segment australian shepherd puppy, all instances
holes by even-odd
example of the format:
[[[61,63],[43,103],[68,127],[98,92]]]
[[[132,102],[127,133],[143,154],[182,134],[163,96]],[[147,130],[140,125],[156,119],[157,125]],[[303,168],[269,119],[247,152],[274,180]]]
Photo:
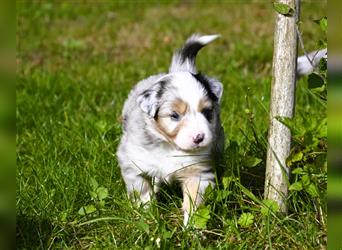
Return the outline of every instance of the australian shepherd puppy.
[[[123,133],[117,153],[122,175],[127,188],[128,195],[133,199],[138,194],[140,202],[147,203],[158,190],[158,186],[163,182],[168,183],[177,179],[181,184],[183,192],[184,225],[187,225],[192,211],[202,202],[205,189],[210,185],[214,186],[214,158],[219,156],[223,149],[224,135],[220,120],[220,101],[223,90],[222,84],[217,80],[197,72],[195,65],[195,59],[198,51],[207,44],[216,39],[219,35],[208,35],[202,36],[195,34],[189,38],[181,49],[174,53],[170,67],[169,72],[151,76],[139,82],[130,93],[122,111],[123,125]]]

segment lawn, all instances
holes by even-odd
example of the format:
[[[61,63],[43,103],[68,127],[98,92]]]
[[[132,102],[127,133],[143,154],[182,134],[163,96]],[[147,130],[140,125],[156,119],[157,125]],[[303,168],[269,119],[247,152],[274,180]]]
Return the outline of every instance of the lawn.
[[[313,144],[319,126],[326,116],[326,105],[308,86],[306,77],[298,82],[297,90],[295,122],[304,132],[303,142],[294,142],[294,153],[302,150],[307,158],[293,160],[291,167],[295,169],[310,169],[305,181],[299,171],[291,179],[292,183],[298,181],[310,188],[293,188],[288,199],[289,214],[284,217],[266,206],[262,198],[264,177],[273,44],[274,11],[269,1],[220,1],[210,4],[200,0],[196,5],[190,1],[175,1],[151,4],[147,2],[119,1],[95,3],[91,1],[70,2],[44,1],[34,2],[18,1],[17,6],[17,45],[16,120],[17,124],[16,149],[17,160],[16,183],[17,247],[28,249],[68,248],[169,249],[178,248],[193,249],[321,249],[327,246],[326,205],[326,141],[320,138],[318,146],[305,147]],[[132,87],[140,80],[154,74],[167,71],[173,51],[179,47],[189,35],[196,32],[207,34],[221,33],[221,38],[201,51],[197,59],[198,69],[221,80],[224,86],[221,114],[226,136],[226,146],[224,158],[225,170],[223,181],[215,190],[207,190],[206,203],[200,209],[191,226],[182,230],[181,198],[175,187],[166,187],[161,191],[160,198],[152,203],[149,209],[138,207],[128,201],[115,154],[121,133],[120,114],[124,101]],[[304,1],[301,10],[301,29],[307,51],[318,49],[317,42],[326,35],[314,21],[326,15],[326,1]],[[317,154],[317,147],[322,151]]]

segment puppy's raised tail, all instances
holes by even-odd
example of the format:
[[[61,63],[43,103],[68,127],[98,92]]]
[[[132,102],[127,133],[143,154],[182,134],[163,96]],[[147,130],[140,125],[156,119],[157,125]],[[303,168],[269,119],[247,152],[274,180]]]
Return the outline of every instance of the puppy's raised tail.
[[[221,35],[214,34],[216,35],[203,35],[195,34],[188,38],[184,45],[181,49],[174,53],[171,64],[168,72],[172,72],[187,71],[191,73],[196,74],[197,72],[195,64],[196,55],[200,49],[220,36]]]

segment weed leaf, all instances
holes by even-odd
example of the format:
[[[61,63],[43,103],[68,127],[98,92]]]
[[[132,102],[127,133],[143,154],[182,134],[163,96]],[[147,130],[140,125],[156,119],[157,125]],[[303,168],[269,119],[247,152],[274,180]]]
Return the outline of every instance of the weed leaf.
[[[301,182],[296,182],[292,184],[291,185],[289,188],[290,191],[301,191],[303,188],[303,186]]]
[[[309,178],[308,174],[307,174],[303,176],[301,180],[301,181],[303,185],[304,186],[308,186],[310,183],[310,176]]]
[[[314,183],[311,183],[306,189],[306,190],[309,194],[311,197],[315,198],[319,196],[319,194],[317,188]]]
[[[324,81],[321,76],[320,77],[317,73],[313,73],[309,75],[308,80],[309,88],[312,89],[321,87],[324,83]]]
[[[233,180],[233,178],[231,177],[223,177],[222,182],[225,189],[229,189],[228,188],[230,184]]]
[[[102,187],[100,187],[96,190],[98,198],[100,201],[108,197],[108,189],[104,187],[100,186]]]
[[[262,163],[262,159],[261,159],[254,157],[247,157],[243,162],[244,166],[249,167],[253,167],[257,166],[261,161]]]
[[[304,170],[301,168],[297,168],[293,170],[292,173],[293,174],[300,175],[305,174]]]
[[[254,215],[250,213],[243,213],[242,215],[241,213],[240,219],[239,217],[238,223],[241,227],[246,228],[250,226],[254,221]]]
[[[263,201],[264,206],[261,207],[260,212],[265,216],[267,216],[271,211],[274,212],[274,213],[279,211],[279,206],[276,201],[268,199],[268,200]]]
[[[279,13],[286,16],[293,16],[294,14],[294,9],[289,6],[289,5],[282,3],[277,2],[273,2],[273,8]]]
[[[194,215],[193,219],[196,227],[202,229],[206,228],[207,223],[210,218],[210,211],[207,207],[203,206],[204,207],[199,208]]]
[[[95,178],[91,177],[90,180],[90,185],[91,189],[95,191],[98,187],[98,183]]]
[[[143,219],[142,217],[137,223],[137,226],[140,230],[146,232],[144,233],[149,233],[149,226]]]
[[[328,23],[327,18],[328,17],[323,17],[323,18],[316,20],[313,21],[318,24],[320,27],[322,31],[326,32],[327,30]]]
[[[286,160],[286,164],[291,167],[294,162],[298,162],[302,160],[304,155],[303,152],[299,151],[299,152],[292,151]]]
[[[80,215],[84,215],[93,213],[97,211],[96,207],[93,205],[87,205],[89,206],[82,207],[79,209],[78,214]]]

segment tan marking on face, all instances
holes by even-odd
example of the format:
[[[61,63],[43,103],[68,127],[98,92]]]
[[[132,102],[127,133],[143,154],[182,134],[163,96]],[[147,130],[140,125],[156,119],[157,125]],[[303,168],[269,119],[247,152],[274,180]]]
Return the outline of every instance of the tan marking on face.
[[[179,121],[176,127],[171,131],[168,130],[166,124],[170,122],[170,117],[168,116],[159,116],[155,123],[157,131],[165,136],[168,141],[172,143],[173,143],[173,141],[176,137],[178,133],[184,125],[185,123],[183,120]],[[183,117],[186,113],[188,109],[188,104],[184,102],[180,99],[177,99],[171,103],[171,110],[176,112]]]
[[[210,108],[212,107],[212,103],[206,98],[204,99],[202,99],[199,101],[197,111],[200,112],[205,108]]]
[[[183,120],[179,121],[176,127],[171,131],[168,130],[166,124],[170,122],[170,117],[168,116],[164,116],[166,117],[160,116],[156,121],[155,126],[156,124],[156,129],[167,138],[169,142],[173,143],[173,141],[176,137],[178,133],[184,125],[185,123]],[[188,110],[188,106],[185,102],[180,99],[177,99],[171,103],[171,110],[177,112],[179,115],[184,116]]]
[[[172,106],[172,110],[176,112],[181,115],[185,115],[186,111],[187,113],[188,107],[187,103],[186,103],[180,99],[176,99],[171,105]]]
[[[176,127],[171,131],[168,131],[163,123],[170,122],[170,118],[168,117],[160,117],[156,122],[156,127],[159,132],[164,135],[167,139],[172,140],[174,140],[176,137],[179,131],[182,127],[184,125],[184,121],[180,121]]]

